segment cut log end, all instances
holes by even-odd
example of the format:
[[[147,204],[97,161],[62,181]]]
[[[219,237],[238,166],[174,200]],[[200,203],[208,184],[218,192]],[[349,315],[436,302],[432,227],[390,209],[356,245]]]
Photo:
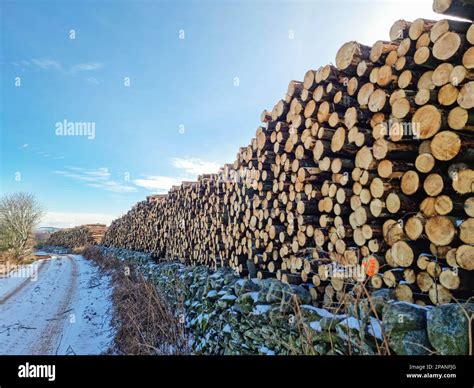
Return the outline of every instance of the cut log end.
[[[412,127],[413,133],[421,139],[427,139],[432,137],[438,132],[441,127],[442,123],[441,113],[435,106],[431,105],[425,105],[417,110],[413,116],[412,121]]]
[[[460,152],[461,148],[461,140],[459,136],[455,133],[451,131],[442,131],[434,136],[430,144],[430,149],[433,156],[438,160],[443,161],[447,161],[453,159]]]
[[[431,242],[438,246],[446,246],[450,244],[453,240],[456,233],[456,229],[452,221],[448,217],[444,216],[436,216],[427,220],[425,227],[425,231],[428,238]]]

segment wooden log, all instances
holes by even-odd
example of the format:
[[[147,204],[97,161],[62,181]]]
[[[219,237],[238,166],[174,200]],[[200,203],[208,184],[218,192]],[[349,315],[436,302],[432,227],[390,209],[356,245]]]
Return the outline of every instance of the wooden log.
[[[472,23],[468,30],[466,34],[466,37],[468,41],[471,45],[474,45],[474,26]]]
[[[472,289],[473,284],[473,280],[472,273],[458,268],[453,269],[451,268],[443,268],[443,269],[439,276],[439,281],[442,286],[449,290],[466,289]]]
[[[396,51],[399,45],[395,42],[390,41],[390,42],[379,40],[379,41],[375,42],[372,47],[370,53],[369,58],[372,63],[378,62],[381,58],[382,56],[386,56],[389,52]]]
[[[402,20],[398,20],[391,26],[389,34],[392,41],[401,40],[407,38],[409,29],[411,25],[411,22],[406,21],[401,19]]]
[[[436,22],[435,21],[419,18],[418,18],[411,24],[409,30],[409,34],[408,34],[410,39],[415,41],[416,40],[425,32],[429,32]]]
[[[394,243],[391,248],[391,254],[394,261],[396,265],[403,267],[410,267],[412,264],[415,256],[417,252],[417,248],[413,245],[411,245],[405,241],[401,240]]]
[[[456,263],[462,268],[470,271],[474,270],[474,247],[470,245],[460,245],[456,250],[455,255]]]
[[[395,160],[381,159],[377,167],[377,171],[379,176],[383,178],[392,179],[401,178],[405,172],[413,168],[413,163],[407,162],[400,160]]]
[[[474,197],[470,197],[466,199],[464,203],[464,210],[466,214],[470,217],[474,217]]]
[[[423,183],[423,186],[424,190],[428,196],[430,196],[434,197],[438,195],[443,191],[444,185],[443,179],[442,176],[436,173],[432,173],[434,174],[429,174],[425,179]]]
[[[455,191],[460,194],[468,194],[474,192],[474,170],[464,168],[454,171],[451,175],[453,179],[452,186]]]
[[[354,72],[356,71],[356,67],[362,60],[370,58],[369,57],[371,49],[367,46],[365,46],[355,41],[351,41],[344,44],[338,51],[336,55],[336,67],[340,70],[348,70],[352,67]]]
[[[459,237],[463,243],[468,244],[474,244],[474,218],[470,218],[465,220],[459,225]]]
[[[424,230],[425,219],[421,217],[417,216],[413,216],[408,218],[404,225],[404,230],[407,236],[410,240],[415,241],[419,239],[421,237]]]
[[[432,76],[432,80],[434,85],[440,87],[445,85],[450,82],[450,76],[454,68],[454,66],[450,63],[444,62],[440,64],[439,64],[434,71]]]
[[[418,175],[415,171],[411,170],[409,170],[403,174],[401,181],[401,186],[400,186],[403,193],[407,195],[411,195],[415,194],[418,190],[420,186],[419,176]]]
[[[413,303],[414,299],[414,295],[418,290],[416,286],[412,284],[409,284],[405,282],[398,284],[395,290],[395,296],[397,300],[406,302]]]
[[[431,42],[435,43],[442,35],[449,31],[453,31],[459,33],[466,34],[471,25],[472,24],[468,22],[449,19],[441,19],[434,24],[430,31],[430,38]]]
[[[452,299],[452,295],[451,292],[440,284],[433,284],[429,291],[429,297],[432,303],[436,305],[441,304],[449,303]]]
[[[417,156],[417,157],[415,161],[415,165],[416,169],[422,173],[427,173],[431,171],[434,168],[435,164],[435,159],[431,153],[422,153]]]
[[[463,130],[474,131],[474,113],[469,110],[463,108],[459,106],[456,106],[449,112],[448,117],[448,123],[449,127],[455,130]]]
[[[459,56],[465,44],[464,39],[462,35],[455,32],[449,31],[440,36],[434,44],[433,46],[432,53],[435,58],[441,61],[453,60],[457,56]]]
[[[427,220],[425,226],[425,232],[429,240],[438,246],[445,246],[450,244],[453,240],[456,234],[456,229],[451,219],[445,216],[435,216]]]
[[[467,82],[472,81],[474,80],[474,75],[472,70],[470,70],[466,69],[463,65],[456,65],[458,66],[454,66],[449,77],[449,82],[454,86],[458,86],[462,84],[467,81]]]
[[[473,21],[474,19],[474,6],[471,1],[467,0],[434,0],[433,5],[433,11],[441,14],[463,18]]]
[[[443,118],[441,113],[439,109],[432,105],[426,105],[416,110],[413,116],[412,121],[412,126],[413,133],[421,139],[427,139],[432,137],[439,131],[443,124]]]
[[[452,131],[442,131],[434,136],[430,144],[431,153],[437,160],[444,161],[448,161],[457,157],[458,160],[472,160],[474,156],[472,149],[474,143],[471,138],[462,138],[459,134]]]
[[[470,109],[474,107],[474,82],[471,81],[463,85],[459,92],[457,100],[457,102],[459,106],[465,109]]]
[[[434,282],[433,278],[425,271],[422,271],[417,274],[416,281],[416,283],[420,290],[420,291],[424,292],[428,292],[431,288],[433,286]]]
[[[474,67],[474,47],[471,47],[465,51],[462,58],[462,62],[463,66],[467,69],[473,69]]]

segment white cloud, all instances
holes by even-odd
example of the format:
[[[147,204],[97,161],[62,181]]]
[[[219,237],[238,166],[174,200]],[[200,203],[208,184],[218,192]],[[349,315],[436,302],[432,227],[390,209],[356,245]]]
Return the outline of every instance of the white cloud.
[[[66,168],[72,171],[78,172],[84,176],[88,177],[99,178],[105,179],[110,178],[111,174],[108,168],[106,167],[102,167],[92,170],[79,167],[71,166],[67,166]]]
[[[71,67],[69,71],[72,75],[73,74],[80,72],[91,71],[99,69],[103,67],[103,64],[95,62],[89,62],[87,63],[83,63],[77,64]]]
[[[97,183],[87,183],[88,186],[101,189],[108,191],[110,191],[116,193],[128,193],[138,191],[135,187],[118,183],[118,182],[110,180],[105,181]]]
[[[95,188],[119,194],[136,192],[139,187],[157,193],[166,193],[173,185],[178,185],[184,180],[191,180],[196,179],[197,175],[208,173],[216,173],[220,167],[219,163],[206,161],[196,158],[175,158],[172,161],[174,167],[183,171],[183,174],[178,178],[166,176],[152,175],[146,175],[139,178],[135,179],[130,183],[117,181],[112,178],[112,175],[108,168],[104,167],[93,169],[85,169],[80,167],[68,166],[61,170],[55,170],[53,173],[82,183],[89,187]]]
[[[45,158],[51,158],[55,160],[62,159],[64,159],[64,156],[61,156],[54,153],[44,152],[46,151],[39,150],[33,146],[33,148],[32,148],[27,144],[25,144],[20,147],[19,148],[19,149],[23,149],[27,151],[30,149],[36,154]]]
[[[54,170],[53,173],[59,175],[76,180],[81,181],[95,181],[95,179],[90,177],[84,176],[80,174],[68,172],[69,171],[59,170]]]
[[[50,153],[40,150],[36,147],[34,145],[30,146],[30,144],[26,143],[25,143],[18,147],[18,150],[22,150],[25,152],[32,152],[45,158],[51,158],[55,160],[64,159],[65,157],[54,153]]]
[[[31,62],[39,68],[43,70],[47,70],[51,68],[51,69],[62,70],[62,67],[60,63],[54,60],[46,58],[42,58],[40,59],[31,59]]]
[[[142,178],[133,180],[133,182],[136,186],[141,187],[156,193],[166,193],[172,186],[181,184],[182,180],[194,180],[199,175],[207,173],[216,173],[220,167],[219,163],[207,161],[197,158],[174,158],[172,161],[173,166],[183,172],[181,177],[177,178],[165,176],[161,176],[149,175]]]
[[[44,227],[48,226],[52,227],[65,228],[72,227],[85,224],[94,223],[100,223],[109,225],[111,221],[118,217],[114,215],[109,214],[91,213],[85,213],[63,212],[47,212],[40,223],[39,227]]]
[[[68,69],[68,67],[63,65],[59,62],[53,59],[47,58],[35,58],[28,60],[21,60],[17,62],[11,62],[12,65],[22,67],[24,71],[26,67],[34,66],[38,69],[43,70],[49,70],[51,69],[56,70],[64,74],[75,75],[79,73],[87,72],[97,70],[102,68],[105,66],[101,63],[97,62],[89,62],[81,63],[73,65]],[[89,82],[98,84],[98,80],[93,77],[85,79]]]
[[[96,85],[98,85],[101,83],[94,77],[88,77],[84,79],[86,80],[86,82]]]
[[[17,62],[15,61],[9,63],[12,65],[18,67],[28,67],[32,64],[26,60],[21,60]]]
[[[161,176],[147,176],[141,179],[136,179],[132,182],[136,185],[155,192],[167,192],[173,185],[177,185],[181,183],[181,180],[169,177]]]
[[[95,169],[85,169],[80,167],[66,166],[65,170],[56,170],[52,173],[84,183],[88,186],[115,193],[128,193],[138,191],[135,187],[126,183],[118,182],[112,179],[112,175],[107,167],[102,167]]]
[[[173,158],[172,161],[175,168],[182,169],[188,175],[192,175],[194,176],[202,174],[211,173],[217,173],[220,167],[221,167],[219,163],[215,162],[207,161],[197,158]]]

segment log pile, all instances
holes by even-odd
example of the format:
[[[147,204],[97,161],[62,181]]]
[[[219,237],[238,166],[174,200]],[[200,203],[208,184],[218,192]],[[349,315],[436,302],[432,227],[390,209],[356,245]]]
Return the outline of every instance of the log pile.
[[[53,233],[45,243],[48,246],[61,246],[69,248],[84,247],[90,245],[95,245],[100,243],[103,239],[106,233],[107,229],[106,225],[102,224],[88,224],[72,228],[62,229]]]
[[[336,64],[307,71],[302,81],[290,81],[285,98],[260,116],[262,123],[248,146],[240,148],[234,163],[225,166],[216,174],[200,176],[197,182],[185,182],[171,189],[167,196],[155,196],[139,203],[123,217],[113,222],[104,239],[104,245],[150,252],[156,256],[215,267],[228,265],[241,274],[260,278],[275,277],[289,284],[309,283],[313,300],[328,306],[349,301],[362,292],[360,280],[368,275],[368,289],[393,288],[397,299],[422,304],[439,304],[472,296],[474,260],[474,150],[474,28],[471,22],[445,19],[438,21],[418,19],[412,22],[398,20],[390,30],[390,40],[380,40],[371,47],[352,41],[343,45],[337,52]],[[463,0],[435,0],[433,9],[451,15],[473,18],[474,6]]]

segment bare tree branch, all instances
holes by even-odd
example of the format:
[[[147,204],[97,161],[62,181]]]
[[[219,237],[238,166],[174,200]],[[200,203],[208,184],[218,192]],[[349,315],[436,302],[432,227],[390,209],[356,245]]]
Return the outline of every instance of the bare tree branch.
[[[0,202],[0,250],[10,250],[15,259],[19,260],[31,253],[33,245],[32,233],[33,229],[39,222],[43,214],[43,210],[32,194],[18,192],[20,193],[8,194],[1,197]]]

